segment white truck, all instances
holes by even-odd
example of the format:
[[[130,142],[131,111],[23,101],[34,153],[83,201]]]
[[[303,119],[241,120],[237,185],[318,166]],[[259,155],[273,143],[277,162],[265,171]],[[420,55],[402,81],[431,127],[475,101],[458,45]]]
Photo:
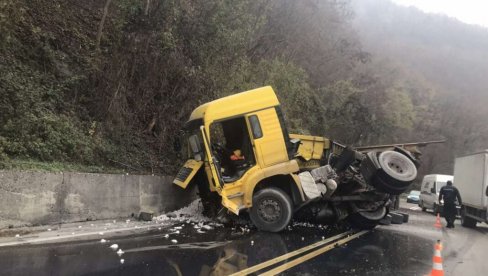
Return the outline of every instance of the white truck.
[[[466,227],[475,227],[477,222],[488,222],[488,213],[487,209],[488,203],[488,150],[484,150],[484,151],[456,158],[455,160],[454,173],[454,184],[459,190],[462,199],[463,207],[462,205],[461,219],[462,225]]]

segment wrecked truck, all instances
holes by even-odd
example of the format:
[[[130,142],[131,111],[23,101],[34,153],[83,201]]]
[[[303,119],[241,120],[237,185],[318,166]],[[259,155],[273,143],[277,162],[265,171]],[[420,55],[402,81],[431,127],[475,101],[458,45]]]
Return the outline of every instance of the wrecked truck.
[[[260,230],[276,232],[283,230],[293,218],[321,224],[332,224],[346,219],[355,227],[365,229],[375,227],[388,212],[392,196],[405,192],[416,177],[419,164],[417,147],[427,143],[419,143],[353,148],[342,145],[327,138],[289,133],[277,96],[271,87],[267,86],[218,99],[200,106],[193,111],[183,129],[180,140],[175,141],[175,148],[186,154],[187,160],[176,175],[173,183],[184,189],[196,184],[203,204],[205,215],[217,217],[223,213],[230,213],[238,216],[247,212],[253,224]]]

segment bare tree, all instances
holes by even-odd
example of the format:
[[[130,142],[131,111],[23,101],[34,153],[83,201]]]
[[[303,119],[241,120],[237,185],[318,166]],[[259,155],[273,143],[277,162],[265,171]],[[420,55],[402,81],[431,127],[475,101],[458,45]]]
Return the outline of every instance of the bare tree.
[[[110,4],[112,0],[106,0],[104,7],[103,12],[102,18],[99,25],[96,40],[96,49],[99,50],[99,47],[103,29],[108,12]],[[148,1],[149,3],[149,0]]]

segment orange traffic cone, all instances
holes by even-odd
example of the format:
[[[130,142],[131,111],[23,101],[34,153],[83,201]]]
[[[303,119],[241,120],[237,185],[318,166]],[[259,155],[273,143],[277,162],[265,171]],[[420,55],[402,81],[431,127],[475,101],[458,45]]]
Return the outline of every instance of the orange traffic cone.
[[[444,274],[442,262],[442,258],[441,254],[442,246],[440,240],[437,240],[437,241],[434,248],[433,265],[432,271],[431,272],[429,276],[444,276]]]
[[[434,225],[435,227],[439,229],[443,227],[442,226],[440,219],[440,215],[441,214],[437,213],[436,221]]]

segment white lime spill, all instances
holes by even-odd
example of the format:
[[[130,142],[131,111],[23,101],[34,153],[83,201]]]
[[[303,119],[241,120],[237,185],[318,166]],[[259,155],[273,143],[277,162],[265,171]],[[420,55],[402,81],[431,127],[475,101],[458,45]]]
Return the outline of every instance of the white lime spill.
[[[213,230],[214,228],[212,226],[208,225],[203,225],[202,228],[204,228],[206,230]]]
[[[203,206],[200,199],[197,199],[187,206],[173,212],[167,213],[154,218],[153,220],[159,221],[159,222],[163,221],[170,222],[197,222],[195,223],[204,222],[212,222],[212,220],[202,214],[203,210]]]
[[[293,230],[292,226],[295,227],[301,227],[312,228],[325,229],[329,226],[319,224],[315,224],[307,222],[293,222],[292,225],[288,226],[288,230]]]

